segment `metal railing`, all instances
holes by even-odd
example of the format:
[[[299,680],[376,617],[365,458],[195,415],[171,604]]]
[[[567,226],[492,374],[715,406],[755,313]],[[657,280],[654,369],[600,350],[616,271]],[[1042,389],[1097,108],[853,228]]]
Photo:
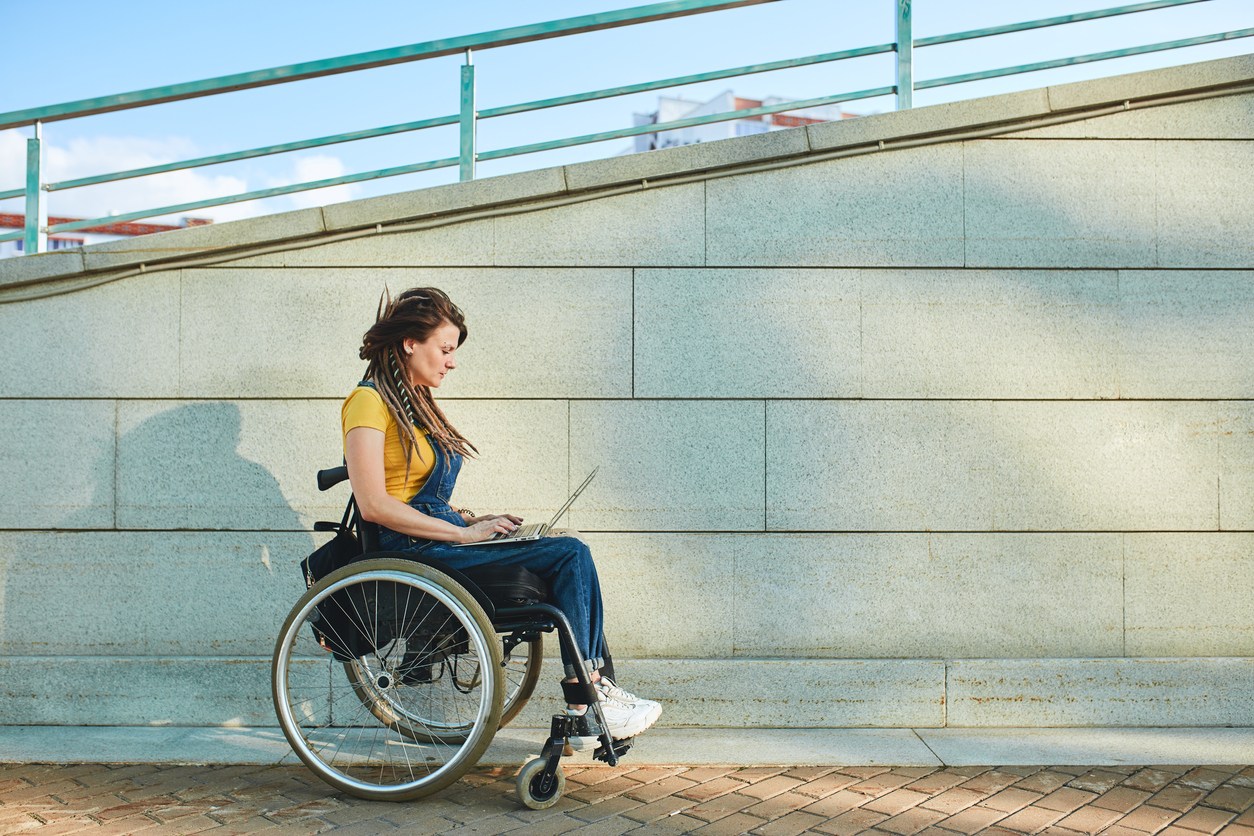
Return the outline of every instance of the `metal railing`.
[[[458,166],[461,180],[474,179],[476,163],[615,139],[861,100],[895,94],[898,109],[911,108],[914,91],[1254,36],[1254,28],[1250,28],[981,71],[914,81],[914,49],[1203,2],[1210,0],[1158,0],[917,39],[912,34],[912,0],[894,0],[896,25],[894,42],[669,78],[480,110],[476,105],[474,51],[771,2],[780,0],[673,0],[664,2],[399,47],[0,114],[0,130],[33,126],[33,137],[27,140],[26,187],[0,191],[0,200],[26,197],[25,230],[0,235],[0,242],[22,239],[26,253],[43,252],[48,233],[64,232],[435,169]],[[43,126],[47,123],[343,73],[463,53],[459,113],[58,182],[45,182],[42,164]],[[484,151],[477,149],[477,125],[482,120],[649,91],[886,53],[895,53],[895,83],[811,98]],[[46,194],[139,177],[450,125],[459,125],[459,148],[454,156],[227,196],[48,225]]]

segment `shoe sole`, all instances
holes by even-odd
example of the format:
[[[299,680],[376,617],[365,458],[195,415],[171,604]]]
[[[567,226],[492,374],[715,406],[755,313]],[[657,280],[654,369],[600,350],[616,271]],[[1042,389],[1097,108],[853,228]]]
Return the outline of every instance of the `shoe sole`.
[[[662,712],[661,704],[654,703],[649,712],[639,721],[611,731],[612,740],[619,741],[634,737],[650,728],[659,718]],[[591,736],[589,737],[567,737],[567,744],[576,751],[581,751],[600,744],[600,736]]]

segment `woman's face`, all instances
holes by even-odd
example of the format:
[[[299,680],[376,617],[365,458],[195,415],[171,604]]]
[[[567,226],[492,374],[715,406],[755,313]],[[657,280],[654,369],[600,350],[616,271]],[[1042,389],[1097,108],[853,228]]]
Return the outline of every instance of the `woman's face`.
[[[411,385],[435,388],[440,386],[446,374],[456,367],[455,355],[460,334],[458,327],[450,322],[445,321],[433,331],[425,341],[408,338],[403,341],[403,348],[406,355],[406,367]]]

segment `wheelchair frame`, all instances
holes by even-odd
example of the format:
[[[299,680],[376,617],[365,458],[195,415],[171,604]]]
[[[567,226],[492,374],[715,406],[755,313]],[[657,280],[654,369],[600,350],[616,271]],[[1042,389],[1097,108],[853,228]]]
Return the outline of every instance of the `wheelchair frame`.
[[[612,740],[569,620],[550,603],[498,607],[465,573],[421,554],[379,551],[377,526],[362,519],[351,495],[345,516],[362,549],[351,562],[314,583],[290,611],[277,639],[272,664],[272,695],[281,728],[296,754],[321,779],[349,794],[368,799],[402,801],[425,797],[453,783],[478,762],[498,729],[518,714],[529,698],[539,674],[543,633],[556,631],[561,645],[576,664],[578,684],[602,729],[594,757],[614,766],[632,743]],[[515,782],[521,802],[534,810],[554,805],[566,786],[560,762],[574,728],[565,712],[554,714],[541,754],[525,763]],[[527,670],[516,688],[506,695],[506,671],[516,647],[527,644]],[[347,479],[346,465],[318,471],[318,488],[324,491]],[[341,662],[347,687],[336,679],[335,661]],[[315,531],[338,530],[335,523],[316,523]],[[330,669],[323,675],[318,660],[329,655]],[[335,653],[327,637],[335,633]]]

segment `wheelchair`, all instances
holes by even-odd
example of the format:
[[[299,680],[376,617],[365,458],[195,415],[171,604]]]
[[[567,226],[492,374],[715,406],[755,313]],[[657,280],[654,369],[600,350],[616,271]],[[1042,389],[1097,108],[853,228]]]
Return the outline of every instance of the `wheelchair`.
[[[378,551],[378,527],[361,519],[351,497],[342,524],[316,523],[315,531],[353,530],[361,551],[348,563],[312,583],[287,616],[277,639],[272,662],[272,694],[279,723],[295,754],[322,780],[341,791],[369,800],[404,801],[425,797],[453,784],[478,762],[498,730],[519,715],[540,677],[544,634],[554,632],[576,664],[585,699],[603,730],[593,757],[614,766],[632,745],[629,740],[612,741],[571,627],[563,613],[537,595],[482,587],[491,565],[464,572],[412,553]],[[566,785],[560,762],[573,729],[566,714],[553,715],[549,735],[539,756],[526,762],[515,780],[519,798],[530,809],[544,809],[558,802]],[[318,471],[318,486],[324,491],[348,479],[346,466]]]

